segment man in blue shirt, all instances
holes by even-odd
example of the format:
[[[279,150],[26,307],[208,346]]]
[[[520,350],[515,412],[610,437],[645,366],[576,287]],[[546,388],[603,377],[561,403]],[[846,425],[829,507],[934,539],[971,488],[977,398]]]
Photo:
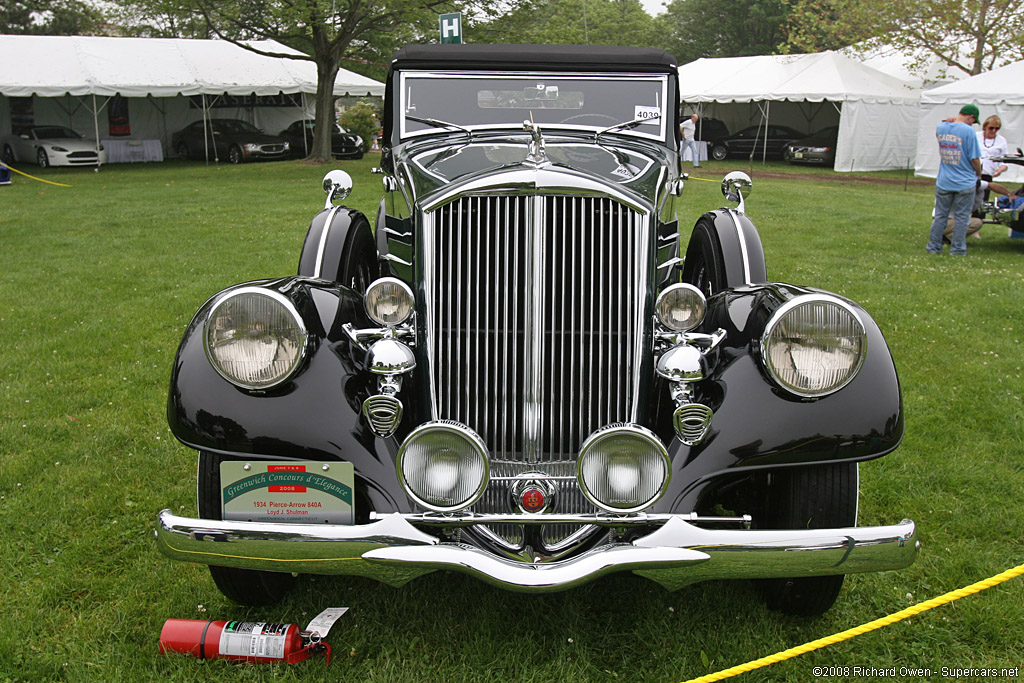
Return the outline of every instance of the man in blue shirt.
[[[971,125],[977,122],[980,116],[979,110],[973,103],[962,107],[958,115],[951,121],[947,120],[939,123],[936,130],[941,162],[936,182],[935,199],[935,213],[926,250],[930,253],[942,254],[942,236],[951,211],[955,221],[950,250],[951,255],[966,255],[966,235],[974,199],[976,185],[982,171],[980,150],[975,132]]]

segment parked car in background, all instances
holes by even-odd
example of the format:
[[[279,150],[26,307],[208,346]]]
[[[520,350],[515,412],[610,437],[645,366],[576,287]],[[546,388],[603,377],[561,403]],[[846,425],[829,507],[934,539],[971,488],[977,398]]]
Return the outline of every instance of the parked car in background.
[[[335,122],[331,137],[331,153],[334,158],[362,159],[364,153],[363,140],[361,136],[349,133],[341,126]],[[315,123],[311,120],[306,119],[293,122],[289,127],[282,131],[280,135],[289,142],[293,156],[306,156],[312,142]]]
[[[106,151],[93,139],[86,138],[72,129],[57,125],[37,125],[17,129],[13,134],[4,138],[0,152],[5,163],[33,162],[42,167],[57,166],[96,166],[106,163]]]
[[[727,125],[719,119],[708,117],[701,117],[696,124],[696,129],[695,138],[699,141],[703,141],[707,143],[708,157],[713,158],[714,150],[715,146],[721,144],[721,141],[728,137],[729,133]]]
[[[839,126],[831,126],[822,129],[811,135],[786,145],[785,160],[794,164],[817,164],[834,165]]]
[[[290,154],[290,143],[281,136],[268,134],[245,121],[236,119],[211,119],[205,122],[201,120],[193,123],[173,134],[171,144],[178,157],[183,160],[205,159],[214,160],[225,159],[234,165],[253,160],[273,160],[287,158]],[[208,140],[204,143],[204,129]]]
[[[783,158],[786,146],[791,143],[806,136],[805,134],[786,126],[770,124],[766,127],[762,125],[749,126],[732,135],[725,138],[710,151],[711,158],[722,161],[728,157],[748,157],[752,154],[757,158],[761,158],[763,153],[767,158],[778,159]]]
[[[347,172],[332,169],[322,181],[328,198],[308,228],[295,275],[245,282],[212,295],[187,325],[173,365],[167,412],[171,430],[198,458],[198,516],[161,511],[157,523],[158,547],[172,559],[207,564],[218,588],[232,600],[251,605],[279,600],[300,573],[351,575],[399,585],[436,570],[457,571],[509,590],[539,593],[573,588],[613,572],[634,572],[671,590],[708,579],[755,578],[770,607],[794,614],[817,614],[831,607],[847,573],[899,569],[913,562],[918,549],[913,521],[858,528],[859,464],[895,451],[904,433],[904,416],[897,374],[882,332],[865,309],[840,295],[770,280],[758,231],[744,209],[751,178],[732,171],[721,182],[729,209],[686,197],[679,158],[678,90],[676,61],[661,50],[602,46],[420,45],[398,51],[387,79],[381,165],[384,197],[369,216],[342,203],[353,187]]]

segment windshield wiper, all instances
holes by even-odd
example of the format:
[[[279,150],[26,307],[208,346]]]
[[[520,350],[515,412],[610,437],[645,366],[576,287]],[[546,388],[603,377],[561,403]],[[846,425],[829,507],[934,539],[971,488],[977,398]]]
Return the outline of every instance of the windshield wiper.
[[[405,116],[406,119],[426,124],[431,126],[447,128],[461,132],[465,134],[469,137],[472,137],[472,131],[464,127],[437,119],[421,117],[416,116],[406,113]]]
[[[640,118],[616,124],[600,130],[595,135],[595,142],[597,142],[602,135],[620,129],[632,129],[651,121],[659,120],[663,117],[660,114],[643,118]]]

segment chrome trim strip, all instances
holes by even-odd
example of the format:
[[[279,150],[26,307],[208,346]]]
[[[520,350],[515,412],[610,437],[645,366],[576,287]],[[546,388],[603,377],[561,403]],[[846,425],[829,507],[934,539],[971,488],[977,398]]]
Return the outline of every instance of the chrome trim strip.
[[[318,278],[322,277],[321,276],[325,249],[329,232],[333,223],[334,218],[341,205],[332,207],[324,225],[320,238],[318,247],[317,256],[313,277]]]
[[[728,212],[734,224],[739,242],[742,257],[744,278],[744,283],[748,285],[752,284],[751,269],[746,241],[738,218],[739,212],[734,209],[728,209]]]

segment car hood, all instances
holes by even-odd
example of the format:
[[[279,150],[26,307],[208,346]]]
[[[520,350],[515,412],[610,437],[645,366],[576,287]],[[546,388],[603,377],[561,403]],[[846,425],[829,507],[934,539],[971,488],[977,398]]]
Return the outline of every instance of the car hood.
[[[541,169],[551,173],[563,173],[614,187],[651,205],[656,203],[655,195],[670,162],[664,150],[655,147],[602,138],[600,145],[595,145],[593,137],[545,137],[545,152],[542,160],[529,160],[530,141],[528,136],[507,136],[500,139],[461,142],[449,140],[442,144],[428,142],[404,146],[395,151],[396,170],[410,181],[418,200],[443,187],[451,188],[453,184],[473,183],[491,175],[527,167]]]
[[[35,141],[42,144],[54,145],[66,148],[70,151],[96,151],[96,144],[95,140],[80,138],[45,138]]]

